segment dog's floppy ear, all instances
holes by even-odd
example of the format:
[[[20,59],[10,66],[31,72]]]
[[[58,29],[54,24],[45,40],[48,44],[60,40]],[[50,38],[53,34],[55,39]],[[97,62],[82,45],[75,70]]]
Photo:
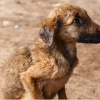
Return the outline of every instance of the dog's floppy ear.
[[[57,30],[59,26],[58,23],[59,25],[59,19],[60,21],[59,17],[56,17],[52,18],[48,17],[42,22],[41,27],[39,34],[39,35],[45,43],[49,45],[50,47],[53,41],[54,33],[56,30],[57,32]]]

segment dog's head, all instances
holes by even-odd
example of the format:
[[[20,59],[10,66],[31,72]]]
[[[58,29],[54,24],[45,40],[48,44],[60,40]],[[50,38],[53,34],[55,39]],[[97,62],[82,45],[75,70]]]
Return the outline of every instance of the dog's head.
[[[52,10],[47,18],[42,22],[40,32],[39,34],[40,36],[43,40],[45,42],[50,46],[52,43],[54,38],[60,37],[61,38],[67,42],[73,42],[90,43],[99,43],[100,41],[100,26],[96,24],[96,23],[92,21],[90,17],[88,16],[86,11],[81,8],[79,8],[79,7],[68,4],[63,4],[59,6]]]

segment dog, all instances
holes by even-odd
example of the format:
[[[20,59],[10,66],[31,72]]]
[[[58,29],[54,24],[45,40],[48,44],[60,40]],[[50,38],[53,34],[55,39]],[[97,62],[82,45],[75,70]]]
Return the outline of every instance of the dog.
[[[19,48],[8,61],[3,68],[1,74],[2,74],[0,87],[2,92],[3,98],[4,99],[52,99],[57,93],[59,99],[67,99],[67,97],[65,91],[65,83],[67,83],[69,79],[72,74],[74,69],[77,65],[78,64],[78,60],[76,54],[76,43],[100,43],[100,26],[95,23],[91,19],[87,14],[87,12],[83,9],[74,5],[69,4],[65,3],[53,9],[47,17],[41,24],[41,28],[39,33],[39,37],[34,41],[30,43],[25,46]]]

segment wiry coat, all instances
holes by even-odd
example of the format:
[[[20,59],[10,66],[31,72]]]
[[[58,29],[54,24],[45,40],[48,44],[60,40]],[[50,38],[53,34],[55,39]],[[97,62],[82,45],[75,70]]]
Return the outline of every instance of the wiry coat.
[[[66,53],[66,57],[68,53],[69,56],[70,55],[68,59],[70,62],[66,60],[66,59],[61,52],[59,47],[53,43],[52,46],[49,47],[48,45],[44,43],[42,39],[38,38],[36,41],[30,44],[25,47],[22,47],[18,49],[14,55],[10,59],[4,67],[3,72],[4,76],[3,74],[2,79],[3,77],[2,82],[3,82],[1,86],[2,89],[4,93],[4,98],[11,99],[17,99],[21,97],[25,92],[24,86],[23,86],[21,81],[20,78],[20,73],[24,72],[29,69],[30,66],[33,66],[34,73],[32,73],[32,74],[34,78],[38,78],[40,80],[39,82],[41,86],[42,87],[47,88],[43,90],[45,91],[45,98],[52,98],[56,93],[56,92],[52,94],[49,95],[47,92],[48,90],[49,92],[51,91],[52,93],[51,86],[53,87],[52,88],[56,87],[54,83],[54,86],[52,86],[53,85],[47,87],[44,85],[49,85],[52,83],[48,83],[47,80],[45,81],[43,80],[47,79],[52,79],[61,78],[61,77],[66,75],[66,74],[70,69],[71,66],[69,65],[72,65],[71,61],[74,61],[76,55],[75,54],[76,53],[75,48],[75,44],[72,44],[72,46],[70,46],[70,42],[68,48],[66,45],[66,49],[65,52],[67,49],[71,49],[72,50]],[[67,80],[68,79],[63,80],[66,81],[62,84],[64,85]],[[61,85],[58,90],[55,91],[57,91],[61,89],[62,87]],[[74,55],[70,54],[70,52],[73,52],[74,54]],[[56,84],[60,84],[62,83],[58,83]],[[47,89],[47,91],[46,90]]]
[[[14,54],[8,61],[5,65],[2,70],[2,76],[1,78],[2,82],[0,87],[2,91],[3,97],[5,99],[25,99],[23,98],[30,99],[51,99],[57,92],[58,94],[59,99],[66,99],[64,84],[67,82],[78,62],[76,55],[76,42],[80,41],[83,42],[90,43],[94,43],[93,38],[93,36],[91,36],[92,33],[97,35],[97,40],[99,36],[100,37],[99,33],[100,27],[92,21],[84,10],[78,7],[70,5],[71,4],[64,4],[60,6],[59,6],[52,11],[51,12],[47,18],[42,22],[40,31],[39,35],[40,35],[34,42],[29,44],[26,46],[19,48]],[[79,19],[79,22],[77,23],[74,21],[77,15]],[[99,43],[100,41],[96,40],[95,39],[95,43]],[[84,19],[84,23],[82,23],[82,19]],[[87,33],[85,37],[84,33]],[[84,36],[84,38],[81,37]]]

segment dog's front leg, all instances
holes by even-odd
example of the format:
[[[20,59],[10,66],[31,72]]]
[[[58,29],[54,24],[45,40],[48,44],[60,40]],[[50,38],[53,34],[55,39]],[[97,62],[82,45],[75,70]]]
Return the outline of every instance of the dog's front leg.
[[[49,78],[53,76],[52,75],[54,71],[53,72],[54,67],[52,67],[51,63],[50,63],[46,61],[40,61],[42,62],[38,62],[33,65],[31,65],[27,71],[22,73],[21,74],[21,78],[20,78],[22,82],[24,87],[25,87],[26,91],[32,100],[33,99],[43,99],[42,90],[43,84],[40,84],[39,78],[40,80],[41,78],[41,81],[45,79],[51,79]]]
[[[78,61],[77,57],[76,57],[68,73],[66,74],[68,75],[66,75],[60,80],[64,83],[68,82],[68,81],[72,74],[74,69],[78,63]],[[62,89],[61,87],[61,91],[60,89],[58,93],[58,98],[61,99],[67,99],[66,93],[65,90],[65,85]]]
[[[58,93],[58,98],[61,99],[67,99],[67,97],[65,91],[65,85]]]
[[[21,80],[24,86],[27,93],[27,95],[28,97],[26,98],[31,99],[43,99],[42,91],[41,91],[39,86],[38,83],[37,79],[34,79],[28,72],[24,72],[22,73],[21,74]]]

